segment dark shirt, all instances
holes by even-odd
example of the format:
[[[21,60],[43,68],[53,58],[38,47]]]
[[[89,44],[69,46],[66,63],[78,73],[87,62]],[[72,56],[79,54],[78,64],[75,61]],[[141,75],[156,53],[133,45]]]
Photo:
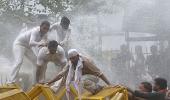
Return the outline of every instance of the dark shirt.
[[[164,93],[154,92],[145,92],[135,91],[134,94],[136,97],[140,97],[145,99],[148,100],[165,100],[165,94]]]

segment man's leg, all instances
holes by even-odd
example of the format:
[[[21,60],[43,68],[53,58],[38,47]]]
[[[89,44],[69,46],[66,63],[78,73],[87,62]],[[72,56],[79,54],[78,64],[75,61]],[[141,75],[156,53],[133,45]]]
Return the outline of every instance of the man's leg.
[[[10,83],[16,82],[17,81],[17,77],[19,73],[20,68],[23,61],[23,59],[25,52],[25,47],[24,47],[20,45],[14,44],[13,47],[13,52],[15,60],[15,62],[13,66],[13,70],[12,70]]]
[[[46,72],[47,68],[47,64],[45,64],[41,69],[41,73],[39,77],[39,81],[42,82],[46,81],[45,80]]]
[[[32,63],[33,67],[33,84],[37,83],[36,82],[36,64],[37,60],[35,55],[31,49],[27,49],[25,54],[28,60]]]

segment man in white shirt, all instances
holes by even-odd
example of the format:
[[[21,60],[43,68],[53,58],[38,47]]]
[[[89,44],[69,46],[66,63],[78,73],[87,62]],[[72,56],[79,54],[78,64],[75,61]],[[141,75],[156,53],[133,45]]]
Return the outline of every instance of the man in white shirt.
[[[59,45],[58,45],[57,41],[53,40],[51,42],[50,40],[47,46],[48,47],[42,47],[39,51],[37,58],[37,67],[36,76],[36,80],[39,84],[40,83],[44,82],[46,69],[47,68],[47,64],[50,62],[52,62],[56,65],[58,65],[62,67],[63,69],[66,64],[67,60],[67,58],[66,60],[64,49]]]
[[[32,29],[25,32],[26,33],[21,33],[16,39],[13,44],[13,50],[15,61],[11,75],[10,83],[14,83],[17,82],[17,76],[18,76],[21,65],[23,63],[23,59],[25,55],[31,62],[35,67],[36,65],[36,56],[38,51],[38,47],[41,46],[45,46],[47,41],[47,33],[50,27],[50,23],[47,21],[43,21],[39,27],[36,27]],[[34,83],[35,81],[35,75],[34,77]]]
[[[50,30],[56,30],[57,32],[57,40],[59,44],[63,47],[66,52],[67,52],[69,47],[69,44],[70,40],[69,42],[71,31],[70,27],[69,29],[70,21],[67,17],[63,16],[65,17],[62,17],[60,24],[56,23],[51,26]]]

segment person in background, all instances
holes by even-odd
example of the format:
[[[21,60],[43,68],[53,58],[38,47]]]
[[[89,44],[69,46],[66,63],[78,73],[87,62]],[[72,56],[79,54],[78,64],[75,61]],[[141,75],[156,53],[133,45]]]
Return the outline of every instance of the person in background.
[[[160,71],[162,71],[160,67],[161,67],[161,58],[158,52],[158,50],[157,46],[154,45],[150,47],[151,55],[147,56],[146,62],[145,63],[148,68],[150,73],[153,78],[157,77],[158,75],[159,77],[162,72]]]
[[[143,74],[145,74],[146,70],[145,65],[145,58],[142,50],[142,46],[138,45],[136,46],[135,47],[134,63],[134,68],[132,69],[133,71],[133,77],[132,75],[135,84],[139,84],[135,82],[141,81],[143,81],[139,79],[141,79]]]
[[[132,61],[133,63],[134,59],[130,51],[129,50],[127,45],[124,44],[120,46],[120,53],[118,53],[116,58],[114,59],[115,61],[114,60],[115,64],[114,63],[115,67],[117,74],[118,74],[122,73],[121,74],[119,81],[120,82],[123,84],[125,84],[130,81],[128,80],[129,76],[127,75],[131,75],[131,71],[129,74],[129,70],[131,67],[130,68]]]

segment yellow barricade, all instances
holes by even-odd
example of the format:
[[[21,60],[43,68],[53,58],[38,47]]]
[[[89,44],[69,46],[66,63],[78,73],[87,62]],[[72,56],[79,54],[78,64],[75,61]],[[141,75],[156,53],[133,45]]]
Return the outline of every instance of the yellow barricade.
[[[107,87],[103,89],[99,92],[97,94],[93,95],[89,93],[86,93],[82,94],[81,99],[84,100],[106,100],[104,99],[111,100],[128,100],[127,91],[124,87],[117,86],[115,87]],[[75,99],[78,100],[78,97]],[[114,97],[115,96],[117,97]]]
[[[62,87],[58,93],[54,93],[50,88],[51,87],[44,85],[38,84],[34,86],[29,92],[25,93],[16,85],[8,85],[0,86],[0,100],[11,100],[11,99],[12,98],[16,98],[12,100],[39,100],[38,97],[42,94],[45,98],[47,100],[62,100],[63,96],[65,95],[66,91],[65,87]],[[128,95],[127,90],[123,87],[119,86],[113,87],[109,86],[111,87],[106,87],[104,88],[100,91],[97,94],[93,95],[89,92],[87,91],[82,94],[81,97],[82,100],[106,100],[104,99],[113,100],[128,100]],[[75,98],[75,100],[78,100],[78,94],[74,87],[71,84],[70,89],[72,93]]]
[[[12,89],[14,90],[10,90],[6,92],[0,93],[0,100],[31,100],[22,90],[18,89]]]

